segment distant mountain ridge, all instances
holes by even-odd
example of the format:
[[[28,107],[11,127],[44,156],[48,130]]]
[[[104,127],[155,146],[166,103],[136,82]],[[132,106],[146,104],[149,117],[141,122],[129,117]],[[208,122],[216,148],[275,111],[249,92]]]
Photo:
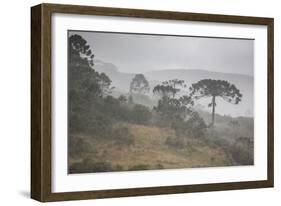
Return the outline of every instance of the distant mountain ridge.
[[[235,80],[241,81],[241,79],[249,81],[253,81],[253,77],[249,75],[241,74],[230,73],[216,72],[200,69],[164,69],[166,70],[162,70],[146,72],[145,75],[150,78],[154,80],[157,80],[162,81],[168,76],[173,79],[174,78],[178,78],[179,76],[182,78],[189,79],[193,79],[198,78],[198,80],[203,78],[204,79],[208,79],[208,78],[212,79],[215,78],[219,79],[219,78],[223,79],[227,79],[230,81],[232,80],[237,81]]]
[[[219,98],[217,100],[217,104],[216,111],[220,114],[224,115],[239,116],[253,116],[254,79],[252,76],[242,74],[224,73],[220,72],[216,72],[200,69],[187,69],[180,68],[176,69],[171,69],[157,70],[143,73],[146,77],[150,84],[151,90],[155,86],[163,81],[171,79],[180,79],[185,81],[188,87],[202,79],[216,79],[225,80],[235,85],[241,92],[243,96],[241,102],[237,105],[233,105],[229,103],[225,102]],[[112,81],[112,85],[116,87],[116,91],[123,93],[128,93],[131,80],[137,72],[135,73],[126,73],[120,72],[118,68],[114,64],[101,61],[95,62],[94,69],[99,72],[103,72],[109,76]],[[206,99],[202,99],[197,102],[203,106],[206,111],[211,110],[207,106],[210,100]],[[153,93],[150,93],[151,98]]]

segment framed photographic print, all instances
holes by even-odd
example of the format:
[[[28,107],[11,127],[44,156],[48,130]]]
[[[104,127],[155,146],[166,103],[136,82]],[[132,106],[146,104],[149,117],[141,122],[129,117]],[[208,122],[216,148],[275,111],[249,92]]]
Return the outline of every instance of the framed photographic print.
[[[163,194],[273,187],[274,172],[273,115],[273,18],[251,17],[129,9],[49,4],[41,4],[31,8],[31,63],[31,97],[31,197],[42,202],[53,201]]]

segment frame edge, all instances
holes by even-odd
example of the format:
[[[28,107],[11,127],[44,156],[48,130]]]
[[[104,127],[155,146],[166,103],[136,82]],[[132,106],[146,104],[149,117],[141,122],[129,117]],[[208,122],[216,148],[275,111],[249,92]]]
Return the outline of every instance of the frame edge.
[[[203,21],[216,22],[239,23],[240,16],[176,12],[171,12],[152,10],[145,10],[151,13],[144,16],[144,10],[120,8],[100,7],[54,4],[41,4],[31,8],[31,198],[43,202],[73,200],[135,196],[146,195],[153,195],[185,193],[215,191],[258,188],[274,187],[274,163],[273,159],[274,153],[273,137],[274,121],[273,107],[274,102],[273,87],[273,26],[274,18],[254,17],[244,17],[243,24],[259,24],[268,26],[268,123],[272,123],[268,129],[268,175],[267,180],[247,182],[221,183],[212,184],[176,186],[159,187],[127,189],[96,191],[89,191],[58,193],[51,193],[51,155],[50,151],[51,147],[51,131],[49,131],[51,124],[51,106],[49,104],[51,100],[51,58],[50,54],[51,50],[51,25],[50,18],[52,13],[79,13],[78,10],[83,14],[97,13],[97,15],[105,15],[107,10],[111,16],[126,16],[137,17],[150,18],[169,19],[165,17],[170,15],[172,19],[196,21]],[[200,14],[200,18],[195,16]],[[68,8],[71,11],[67,12]]]
[[[42,150],[41,146],[42,141],[41,130],[41,76],[42,48],[41,40],[42,30],[41,31],[42,23],[42,5],[38,5],[31,8],[31,198],[37,200],[42,201],[42,166],[41,168],[42,160]]]
[[[274,18],[266,17],[242,16],[234,15],[227,15],[219,14],[211,13],[213,14],[205,13],[198,13],[178,11],[159,10],[135,9],[129,8],[107,7],[102,7],[81,5],[65,4],[61,4],[43,3],[42,6],[47,9],[54,13],[63,13],[85,15],[90,15],[113,16],[124,17],[147,18],[166,19],[190,21],[202,21],[206,22],[229,23],[247,24],[262,25],[268,25]]]
[[[268,83],[268,133],[267,131],[268,145],[267,151],[268,159],[267,171],[268,175],[267,178],[269,183],[271,187],[274,187],[274,19],[272,18],[268,20],[267,29],[267,41],[268,45],[267,48],[268,58],[267,56],[268,62],[267,61]]]

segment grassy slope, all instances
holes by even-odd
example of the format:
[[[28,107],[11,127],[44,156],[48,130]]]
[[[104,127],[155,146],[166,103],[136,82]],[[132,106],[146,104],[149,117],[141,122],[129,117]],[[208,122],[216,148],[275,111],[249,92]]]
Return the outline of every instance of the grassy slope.
[[[156,169],[161,167],[169,169],[176,168],[209,167],[207,166],[225,166],[230,164],[225,153],[221,148],[208,146],[203,140],[199,140],[188,138],[186,138],[187,146],[181,149],[179,148],[169,147],[165,142],[168,136],[174,138],[174,134],[173,130],[166,128],[160,128],[151,126],[137,125],[131,124],[126,126],[128,127],[135,140],[134,145],[129,146],[121,145],[117,145],[112,141],[102,141],[90,137],[78,135],[77,136],[81,137],[91,146],[92,151],[82,156],[89,158],[94,162],[108,162],[114,166],[118,165],[122,166],[123,170],[129,170],[131,167],[139,165],[145,165],[149,166],[149,169]],[[83,160],[79,158],[70,158],[70,165],[75,162],[79,162]]]

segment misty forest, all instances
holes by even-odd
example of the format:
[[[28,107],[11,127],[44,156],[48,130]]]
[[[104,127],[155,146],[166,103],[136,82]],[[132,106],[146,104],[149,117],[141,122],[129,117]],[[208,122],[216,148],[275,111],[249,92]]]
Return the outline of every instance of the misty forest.
[[[68,37],[68,170],[69,174],[81,173],[167,169],[254,165],[253,139],[254,127],[253,116],[249,115],[249,111],[236,114],[227,111],[237,110],[240,105],[247,104],[251,105],[254,92],[243,89],[254,81],[245,75],[221,73],[200,70],[163,70],[147,72],[138,72],[132,69],[131,73],[120,72],[112,62],[106,62],[95,58],[98,54],[95,50],[82,35],[71,33]]]

